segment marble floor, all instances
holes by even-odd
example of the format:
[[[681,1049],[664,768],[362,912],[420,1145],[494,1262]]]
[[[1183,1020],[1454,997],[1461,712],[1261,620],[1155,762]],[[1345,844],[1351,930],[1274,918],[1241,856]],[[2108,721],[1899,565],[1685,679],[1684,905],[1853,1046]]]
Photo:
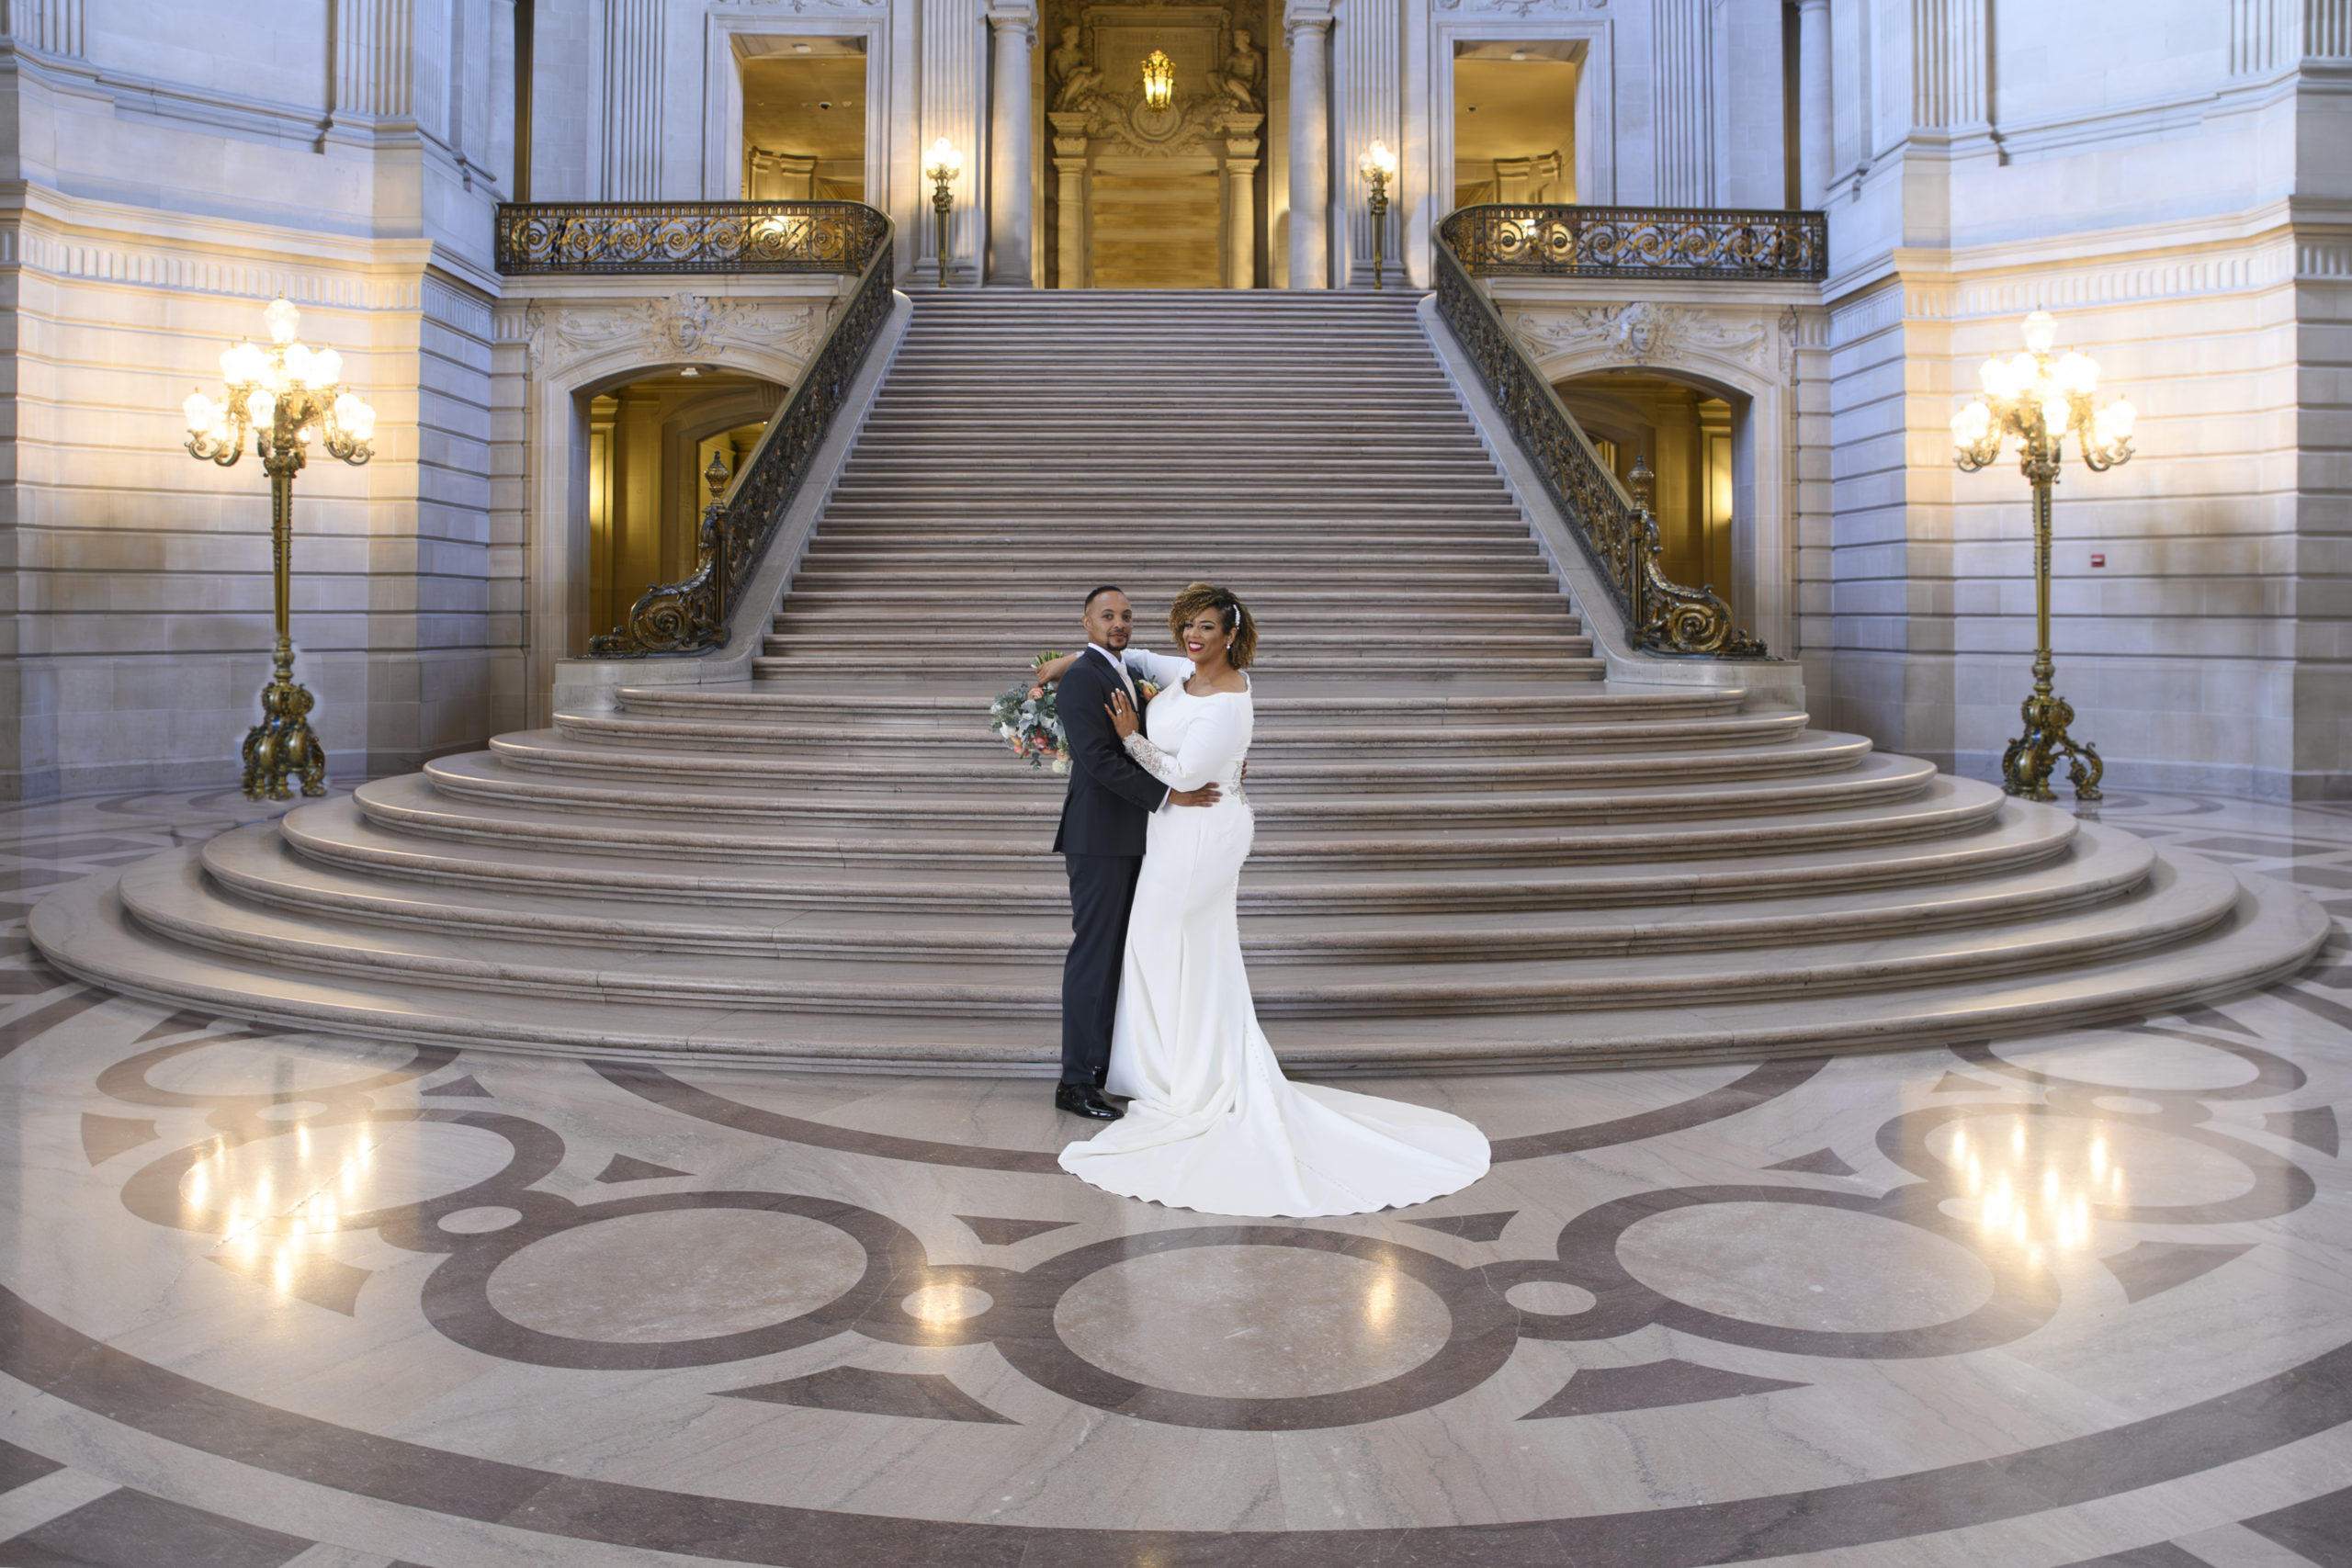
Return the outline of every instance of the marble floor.
[[[87,990],[28,953],[21,913],[45,887],[251,818],[241,796],[100,797],[6,812],[0,844],[0,1178],[9,1188],[0,1278],[0,1568],[532,1568],[741,1562],[798,1568],[1493,1568],[1742,1563],[1870,1568],[2293,1568],[2352,1566],[2352,1193],[2336,1106],[2352,1104],[2352,961],[2339,938],[2304,975],[2265,993],[2122,1027],[1868,1057],[1367,1085],[1472,1116],[1497,1140],[1490,1177],[1425,1209],[1346,1220],[1249,1224],[1113,1199],[1057,1172],[1057,1123],[1039,1083],[638,1070],[266,1031]],[[2352,808],[2118,795],[2108,820],[2301,885],[2352,916]]]

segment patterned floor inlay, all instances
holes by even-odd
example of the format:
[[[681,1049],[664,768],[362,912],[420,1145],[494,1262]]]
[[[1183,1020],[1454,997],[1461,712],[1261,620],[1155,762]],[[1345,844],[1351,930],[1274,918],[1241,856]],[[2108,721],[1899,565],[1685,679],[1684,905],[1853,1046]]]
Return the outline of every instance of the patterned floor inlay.
[[[93,991],[46,967],[0,923],[0,1156],[14,1191],[0,1282],[0,1568],[616,1568],[696,1562],[799,1568],[1687,1568],[1720,1563],[1858,1568],[2352,1568],[2352,945],[2270,990],[2126,1025],[1905,1054],[1555,1076],[1410,1079],[1374,1087],[1472,1116],[1496,1141],[1490,1176],[1425,1210],[1343,1220],[1237,1223],[1112,1199],[1056,1169],[1058,1122],[1037,1084],[628,1068],[266,1030]],[[242,799],[94,799],[10,811],[9,906],[124,855],[201,838],[245,814]],[[2108,818],[2320,889],[2352,886],[2352,814],[2137,794],[2110,800]]]

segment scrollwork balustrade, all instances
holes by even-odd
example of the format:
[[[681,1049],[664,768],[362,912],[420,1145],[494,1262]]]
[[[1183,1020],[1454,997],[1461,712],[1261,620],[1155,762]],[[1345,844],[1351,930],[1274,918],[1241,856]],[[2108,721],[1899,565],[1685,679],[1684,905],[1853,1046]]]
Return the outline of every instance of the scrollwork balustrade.
[[[509,204],[498,209],[495,248],[497,270],[505,275],[799,272],[859,274],[890,238],[890,223],[883,212],[861,203],[840,201]]]
[[[1826,272],[1826,220],[1820,212],[1771,210],[1739,211],[1549,205],[1485,205],[1460,209],[1443,220],[1441,238],[1472,275],[1513,274],[1615,277],[1820,281]]]
[[[1518,444],[1535,467],[1583,550],[1600,572],[1635,646],[1656,653],[1721,658],[1765,658],[1765,646],[1736,626],[1728,604],[1710,589],[1693,589],[1668,579],[1659,565],[1659,536],[1654,514],[1635,502],[1600,458],[1565,405],[1452,250],[1453,224],[1449,219],[1434,249],[1438,308],[1487,387]]]

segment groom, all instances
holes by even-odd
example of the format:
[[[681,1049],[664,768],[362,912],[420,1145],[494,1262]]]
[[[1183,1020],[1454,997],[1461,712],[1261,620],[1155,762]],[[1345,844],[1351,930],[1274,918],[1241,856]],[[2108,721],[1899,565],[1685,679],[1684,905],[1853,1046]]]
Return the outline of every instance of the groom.
[[[1060,679],[1057,706],[1071,758],[1068,791],[1054,849],[1065,855],[1072,909],[1073,941],[1066,960],[1062,996],[1062,1066],[1055,1104],[1063,1111],[1098,1121],[1117,1120],[1123,1112],[1101,1092],[1109,1062],[1129,914],[1144,854],[1148,817],[1163,806],[1212,806],[1220,796],[1216,785],[1175,793],[1128,756],[1108,713],[1113,693],[1122,689],[1139,715],[1145,706],[1122,660],[1134,630],[1132,604],[1118,587],[1105,585],[1088,594],[1082,617],[1089,648]]]

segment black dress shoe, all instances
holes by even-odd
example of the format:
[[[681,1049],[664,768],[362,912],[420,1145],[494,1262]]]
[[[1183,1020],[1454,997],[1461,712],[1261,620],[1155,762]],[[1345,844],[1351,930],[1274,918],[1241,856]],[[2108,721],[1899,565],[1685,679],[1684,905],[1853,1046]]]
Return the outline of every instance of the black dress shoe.
[[[1058,1110],[1090,1119],[1107,1122],[1120,1119],[1125,1113],[1108,1100],[1098,1089],[1091,1085],[1062,1084],[1057,1088],[1054,1102]]]

